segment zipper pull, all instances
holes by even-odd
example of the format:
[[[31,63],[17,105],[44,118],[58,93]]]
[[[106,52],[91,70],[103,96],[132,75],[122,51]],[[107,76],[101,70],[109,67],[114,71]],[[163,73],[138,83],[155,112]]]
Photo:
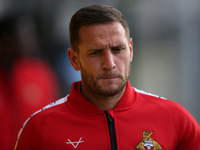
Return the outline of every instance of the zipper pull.
[[[108,114],[108,118],[109,122],[113,123],[111,122],[113,122],[113,118]]]
[[[104,111],[106,115],[109,122],[112,123],[114,120],[108,113],[107,111]]]

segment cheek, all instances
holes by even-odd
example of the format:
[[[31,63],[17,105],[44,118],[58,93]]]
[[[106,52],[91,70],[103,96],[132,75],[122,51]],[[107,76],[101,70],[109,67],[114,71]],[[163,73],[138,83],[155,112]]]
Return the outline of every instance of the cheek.
[[[127,68],[126,64],[123,60],[123,63],[122,61],[118,61],[117,63],[117,67],[118,73],[123,74],[126,72],[126,68]]]
[[[129,56],[128,58],[127,54],[126,56],[122,56],[116,60],[117,65],[119,70],[123,71],[127,69],[125,68],[128,68],[131,61]]]
[[[120,63],[118,63],[118,71],[122,76],[126,78],[128,75],[129,77],[130,71],[130,61],[128,60],[125,61]]]
[[[82,71],[83,69],[85,73],[86,71],[86,73],[94,76],[94,75],[100,71],[98,70],[99,66],[98,61],[92,61],[87,59],[85,60],[80,62],[81,67]],[[82,63],[83,62],[85,63]]]

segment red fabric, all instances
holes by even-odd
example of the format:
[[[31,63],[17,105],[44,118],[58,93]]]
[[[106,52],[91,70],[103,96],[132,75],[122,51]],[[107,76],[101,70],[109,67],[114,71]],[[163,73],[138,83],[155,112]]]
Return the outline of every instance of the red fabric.
[[[19,130],[24,121],[33,113],[46,105],[51,102],[58,98],[59,91],[57,79],[51,68],[47,64],[40,60],[31,58],[24,58],[16,62],[10,74],[11,75],[6,75],[2,68],[0,68],[0,115],[1,119],[0,128],[0,149],[14,149],[14,147]]]
[[[137,147],[143,147],[143,149],[147,149],[144,144],[152,141],[154,148],[158,150],[160,145],[161,149],[170,150],[189,150],[187,149],[195,150],[200,148],[200,130],[199,126],[192,116],[181,106],[177,103],[154,96],[139,92],[130,86],[128,81],[125,93],[118,104],[115,109],[107,111],[114,118],[118,150],[125,150],[138,149]],[[108,128],[106,114],[84,98],[77,90],[80,85],[80,81],[73,84],[70,95],[46,107],[31,117],[27,122],[19,137],[19,140],[16,149],[19,150],[29,149],[42,150],[46,150],[50,149],[53,150],[62,149],[73,150],[74,148],[82,150],[85,149],[106,150],[110,150],[110,138]],[[142,135],[146,132],[148,136]]]

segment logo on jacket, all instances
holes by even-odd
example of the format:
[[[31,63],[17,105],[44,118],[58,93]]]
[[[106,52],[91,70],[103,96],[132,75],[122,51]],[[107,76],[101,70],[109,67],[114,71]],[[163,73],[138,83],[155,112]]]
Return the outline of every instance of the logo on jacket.
[[[85,142],[80,140],[82,140],[82,137],[80,137],[79,141],[72,142],[70,141],[72,140],[68,139],[69,142],[66,142],[66,144],[70,144],[75,148],[77,148],[80,143]]]
[[[147,130],[143,131],[142,136],[143,134],[143,138],[135,147],[135,149],[146,150],[162,150],[162,148],[158,142],[151,138],[152,133],[153,135],[153,130],[150,134],[149,132],[151,131],[145,131]]]

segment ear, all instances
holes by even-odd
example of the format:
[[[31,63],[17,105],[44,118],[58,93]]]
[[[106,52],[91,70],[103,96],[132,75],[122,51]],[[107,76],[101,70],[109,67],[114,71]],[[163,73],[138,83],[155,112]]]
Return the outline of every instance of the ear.
[[[70,62],[76,71],[79,71],[80,69],[78,58],[78,55],[76,51],[70,48],[68,48],[67,53],[68,51],[68,55]]]
[[[130,60],[132,63],[133,55],[133,45],[132,38],[129,38],[129,42],[130,56]]]

